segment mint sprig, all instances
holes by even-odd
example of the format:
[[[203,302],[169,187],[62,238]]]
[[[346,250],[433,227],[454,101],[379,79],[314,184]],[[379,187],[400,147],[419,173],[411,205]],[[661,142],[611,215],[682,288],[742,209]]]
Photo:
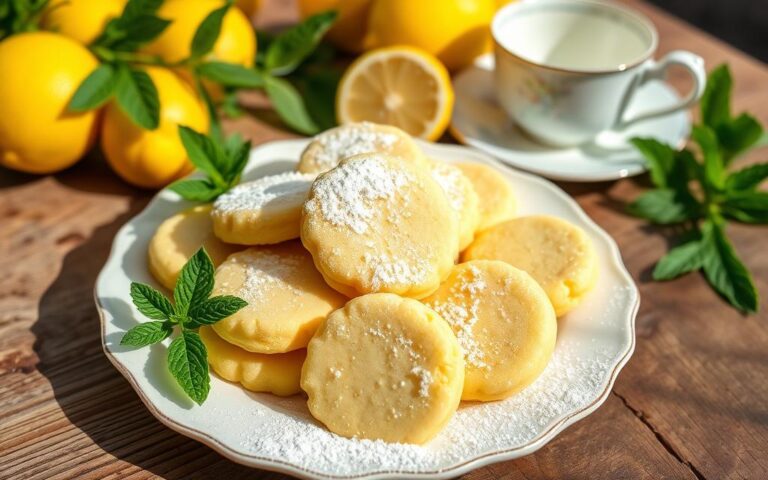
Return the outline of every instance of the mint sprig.
[[[185,179],[174,182],[168,188],[180,195],[184,199],[192,201],[209,202],[239,183],[242,172],[248,161],[251,143],[243,141],[239,135],[235,134],[223,140],[212,135],[206,136],[186,126],[179,126],[179,134],[183,145],[191,162],[201,171],[207,175],[205,179]]]
[[[141,323],[124,334],[120,343],[127,346],[142,347],[160,342],[171,336],[178,326],[179,333],[169,346],[167,359],[169,371],[188,396],[198,404],[202,404],[207,397],[210,389],[210,381],[206,349],[196,329],[204,325],[212,325],[244,308],[248,304],[243,300],[234,296],[217,296],[209,298],[213,288],[214,266],[205,249],[201,247],[184,266],[176,283],[173,294],[173,303],[160,292],[148,285],[136,282],[131,283],[131,298],[138,311],[153,321]]]
[[[763,128],[753,117],[745,113],[733,116],[730,110],[732,79],[727,65],[721,65],[710,73],[706,90],[701,101],[701,122],[693,126],[692,139],[698,148],[698,156],[690,149],[676,150],[670,146],[649,138],[635,138],[631,141],[647,160],[651,179],[656,188],[646,192],[628,206],[629,213],[661,225],[680,224],[686,226],[685,241],[671,250],[655,266],[653,276],[654,280],[669,280],[690,272],[702,270],[709,284],[734,307],[746,313],[756,313],[758,308],[758,295],[750,273],[738,256],[726,234],[727,220],[757,224],[768,224],[768,193],[757,189],[768,176],[768,163],[754,164],[735,171],[728,168],[737,155],[765,144]]]

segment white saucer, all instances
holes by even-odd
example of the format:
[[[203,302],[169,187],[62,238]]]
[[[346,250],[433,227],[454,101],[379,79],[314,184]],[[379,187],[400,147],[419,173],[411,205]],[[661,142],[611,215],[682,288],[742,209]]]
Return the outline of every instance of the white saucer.
[[[635,136],[652,137],[669,144],[682,147],[690,132],[691,123],[689,112],[679,112],[663,117],[641,122],[622,132],[605,132],[596,142],[572,148],[560,148],[543,145],[532,140],[517,128],[497,103],[493,89],[493,75],[494,61],[492,53],[478,58],[474,65],[456,75],[453,80],[456,97],[451,124],[451,132],[458,141],[483,151],[512,166],[532,172],[551,179],[580,182],[613,180],[639,174],[647,170],[642,156],[626,141]],[[639,91],[630,105],[628,114],[639,111],[644,111],[675,103],[679,100],[679,95],[666,84],[658,81],[652,81]]]

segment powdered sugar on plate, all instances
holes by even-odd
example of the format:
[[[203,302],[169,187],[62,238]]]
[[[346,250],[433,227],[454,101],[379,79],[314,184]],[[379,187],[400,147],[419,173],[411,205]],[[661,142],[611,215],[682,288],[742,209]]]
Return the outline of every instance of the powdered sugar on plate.
[[[213,212],[218,214],[242,211],[257,211],[266,208],[300,208],[306,198],[315,176],[311,174],[292,172],[281,173],[281,174],[265,176],[256,180],[240,184],[218,197],[213,206]]]
[[[314,137],[315,148],[310,148],[311,153],[310,162],[316,172],[324,172],[334,167],[343,159],[355,155],[374,152],[385,152],[391,150],[399,140],[399,136],[390,132],[378,130],[376,125],[368,122],[362,122],[342,126],[326,131]]]

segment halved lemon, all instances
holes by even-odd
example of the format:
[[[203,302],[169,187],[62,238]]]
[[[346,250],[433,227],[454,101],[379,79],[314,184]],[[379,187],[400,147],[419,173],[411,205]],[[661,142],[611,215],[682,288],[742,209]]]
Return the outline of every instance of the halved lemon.
[[[434,141],[440,137],[449,123],[454,101],[454,94],[447,69],[435,56],[417,48],[402,46],[395,46],[372,50],[358,58],[347,70],[341,79],[336,98],[337,118],[340,123],[367,121],[396,126],[414,136]]]

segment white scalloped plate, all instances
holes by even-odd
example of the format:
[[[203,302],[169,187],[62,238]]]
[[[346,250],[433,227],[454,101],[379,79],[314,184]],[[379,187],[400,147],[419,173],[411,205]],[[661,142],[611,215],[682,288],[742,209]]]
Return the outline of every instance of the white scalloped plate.
[[[253,467],[278,471],[306,478],[382,479],[387,478],[449,478],[488,464],[527,455],[542,447],[563,429],[594,411],[607,397],[619,371],[630,357],[635,345],[634,322],[639,303],[638,291],[623,264],[616,243],[581,210],[577,203],[555,185],[540,178],[504,167],[489,157],[466,147],[422,143],[423,150],[431,157],[454,161],[469,161],[493,165],[510,183],[519,197],[520,215],[543,213],[559,216],[584,228],[593,240],[600,258],[600,279],[596,288],[578,309],[559,321],[558,343],[551,363],[533,385],[505,401],[463,404],[445,429],[431,442],[423,446],[402,445],[342,438],[330,433],[309,416],[303,395],[287,398],[250,393],[213,375],[211,393],[203,407],[187,401],[166,372],[165,353],[168,343],[132,350],[118,345],[123,332],[143,319],[130,302],[129,287],[131,281],[154,283],[146,267],[147,243],[162,220],[190,205],[168,190],[160,192],[143,212],[124,225],[116,236],[109,258],[97,279],[95,294],[102,321],[102,342],[107,357],[129,381],[153,415],[170,428],[202,442],[236,462]],[[292,169],[307,140],[289,140],[269,143],[253,149],[245,179]]]

